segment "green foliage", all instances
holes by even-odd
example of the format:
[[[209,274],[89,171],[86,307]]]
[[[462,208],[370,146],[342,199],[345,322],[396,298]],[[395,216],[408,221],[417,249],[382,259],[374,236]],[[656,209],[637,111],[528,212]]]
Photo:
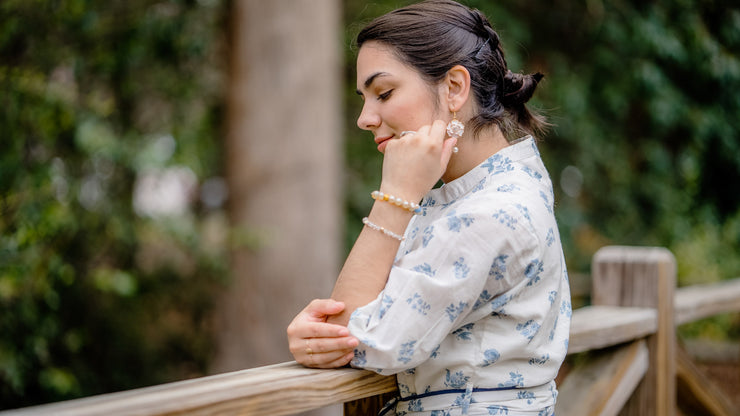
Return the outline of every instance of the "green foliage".
[[[208,321],[209,295],[219,283],[221,252],[208,248],[203,240],[204,225],[192,212],[155,219],[135,213],[132,196],[136,181],[147,173],[178,167],[203,180],[217,173],[219,150],[216,142],[220,113],[220,23],[223,7],[218,1],[104,1],[82,0],[50,1],[6,0],[0,3],[0,168],[0,408],[10,408],[174,380],[204,373],[211,346]],[[196,203],[200,214],[212,214]]]
[[[4,0],[0,2],[0,376],[0,408],[10,408],[174,380],[204,373],[211,350],[209,315],[214,291],[224,273],[222,251],[208,239],[221,214],[196,201],[195,210],[165,217],[151,217],[134,209],[136,183],[148,173],[174,169],[200,182],[219,173],[220,147],[217,140],[221,114],[223,22],[227,3],[217,0]],[[532,0],[463,1],[484,11],[501,35],[512,71],[547,73],[531,104],[544,110],[555,126],[540,146],[555,184],[558,217],[570,271],[587,273],[593,252],[606,243],[667,246],[677,257],[682,285],[740,276],[740,195],[734,188],[740,176],[740,143],[736,119],[740,111],[740,5],[708,1],[645,2],[636,0],[558,1],[546,4]],[[347,242],[354,239],[371,204],[369,193],[378,186],[382,160],[369,136],[354,125],[362,103],[355,94],[353,38],[366,21],[412,0],[345,1],[347,176]],[[683,330],[688,334],[739,334],[737,320],[721,318]]]

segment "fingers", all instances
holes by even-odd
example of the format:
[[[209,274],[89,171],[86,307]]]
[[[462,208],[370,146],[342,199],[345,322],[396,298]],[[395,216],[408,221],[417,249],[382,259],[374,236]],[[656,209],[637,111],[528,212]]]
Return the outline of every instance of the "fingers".
[[[441,160],[442,166],[447,166],[449,162],[454,151],[453,150],[456,145],[459,138],[454,137],[450,138],[444,139]]]
[[[295,357],[297,362],[307,367],[316,368],[335,368],[343,366],[349,363],[354,357],[354,351],[334,351],[329,353],[311,354],[305,354],[299,357]]]
[[[289,341],[289,348],[292,354],[297,358],[303,354],[317,354],[330,353],[336,351],[344,351],[345,353],[353,350],[359,343],[357,338],[350,336],[338,338],[291,338]]]
[[[315,322],[308,319],[303,314],[299,314],[287,328],[287,332],[288,338],[322,338],[345,337],[350,335],[349,331],[345,326],[323,322]]]
[[[421,127],[417,130],[417,134],[420,140],[426,138],[433,144],[441,143],[445,136],[446,132],[446,126],[443,121],[439,120],[435,120],[431,125],[425,125]]]
[[[342,338],[320,338],[298,339],[292,340],[290,344],[290,349],[296,361],[305,366],[317,368],[331,368],[345,365],[352,359],[354,352],[354,348],[360,343],[355,337],[344,337]]]
[[[344,310],[344,304],[330,299],[317,299],[308,304],[293,320],[289,325],[287,329],[287,333],[289,338],[297,337],[301,338],[318,337],[336,337],[349,335],[349,331],[344,326],[326,323],[326,318]]]
[[[344,310],[345,306],[343,302],[339,302],[331,299],[315,299],[306,306],[303,311],[305,313],[310,317],[317,319],[324,320],[326,316],[337,314],[343,310]]]

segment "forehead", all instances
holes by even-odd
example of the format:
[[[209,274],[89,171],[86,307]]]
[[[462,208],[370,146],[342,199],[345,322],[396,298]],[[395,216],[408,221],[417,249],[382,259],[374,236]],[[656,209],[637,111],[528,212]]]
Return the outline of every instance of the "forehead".
[[[418,77],[418,73],[400,60],[390,47],[377,42],[366,42],[360,49],[357,60],[357,85],[358,89],[363,89],[368,80],[390,76],[393,77]]]

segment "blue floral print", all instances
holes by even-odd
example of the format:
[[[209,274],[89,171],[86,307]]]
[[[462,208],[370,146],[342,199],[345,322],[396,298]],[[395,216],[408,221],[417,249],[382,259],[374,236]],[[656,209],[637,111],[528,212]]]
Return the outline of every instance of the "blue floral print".
[[[515,227],[518,221],[510,215],[505,211],[503,209],[499,209],[496,213],[493,214],[493,218],[495,218],[502,224],[513,230],[517,230]]]
[[[475,193],[479,191],[484,189],[484,186],[487,180],[487,178],[484,178],[479,181],[479,182],[471,191],[471,193]]]
[[[419,412],[424,411],[421,400],[419,399],[415,399],[417,400],[411,400],[409,403],[408,407],[410,411],[417,411]]]
[[[406,299],[406,301],[412,308],[414,310],[422,315],[426,316],[429,311],[431,307],[430,304],[423,300],[423,298],[418,293],[414,293],[412,297]]]
[[[549,353],[544,355],[543,355],[538,358],[532,358],[529,360],[529,364],[532,365],[543,365],[547,363],[549,361],[550,357]]]
[[[552,246],[552,245],[555,241],[555,237],[554,232],[552,228],[551,227],[548,231],[546,238],[546,243],[548,247]]]
[[[437,345],[432,351],[430,355],[430,358],[437,358],[439,355],[439,350],[441,346],[442,345]]]
[[[535,179],[539,181],[542,177],[542,174],[534,170],[529,167],[526,166],[521,169],[525,172],[530,176]]]
[[[503,383],[500,383],[498,387],[524,387],[524,379],[522,375],[518,372],[509,372],[509,380]]]
[[[544,265],[542,261],[538,259],[536,259],[529,263],[525,270],[525,275],[528,281],[527,286],[530,286],[540,281],[541,278],[540,275],[544,270]]]
[[[411,361],[412,357],[414,353],[414,347],[417,341],[409,341],[409,342],[402,344],[399,351],[399,356],[397,360],[405,364]]]
[[[484,351],[484,359],[482,363],[481,362],[480,367],[486,367],[491,365],[498,361],[500,357],[500,353],[495,349],[488,349]]]
[[[434,277],[436,273],[436,271],[432,269],[431,265],[427,263],[424,263],[413,267],[412,270],[422,273],[430,277]]]
[[[487,291],[489,290],[483,290],[476,301],[473,307],[474,311],[478,309],[487,303],[492,299],[492,295]]]
[[[465,307],[467,307],[467,303],[465,302],[459,302],[457,306],[453,305],[455,304],[450,304],[445,310],[450,320],[450,322],[454,322],[455,319],[461,314]]]
[[[469,376],[465,376],[462,371],[458,371],[452,374],[449,369],[446,369],[446,374],[445,381],[444,385],[449,388],[463,388],[469,380],[470,378]]]
[[[380,308],[379,313],[379,317],[381,320],[387,311],[392,305],[394,301],[393,300],[389,295],[385,294],[384,294],[382,298],[381,308]]]
[[[505,306],[511,300],[511,296],[509,295],[503,295],[496,297],[491,303],[491,307],[493,311],[503,312],[503,306]]]
[[[476,402],[490,414],[509,415],[514,407],[530,414],[553,408],[555,387],[552,381],[567,351],[570,301],[566,270],[556,222],[551,210],[553,202],[552,184],[536,152],[532,138],[502,150],[462,177],[429,192],[422,203],[422,212],[412,218],[396,256],[382,295],[353,313],[347,328],[362,342],[356,348],[352,365],[385,374],[396,374],[402,400],[396,406],[396,414],[448,416],[459,414]],[[495,393],[502,401],[483,403],[473,400],[473,388],[501,388]]]
[[[529,209],[525,206],[520,204],[515,204],[516,207],[520,212],[524,218],[531,222],[532,221],[529,213]]]
[[[465,260],[462,256],[454,262],[454,273],[456,279],[463,279],[467,278],[470,272],[470,267],[465,264]]]
[[[430,226],[426,228],[425,228],[423,232],[422,243],[424,245],[422,246],[426,248],[434,236],[433,232],[434,228],[434,226]]]
[[[459,216],[455,215],[454,210],[448,217],[448,227],[450,231],[459,232],[461,231],[463,227],[470,227],[474,222],[474,218],[464,214]]]
[[[517,398],[526,400],[528,404],[530,404],[534,401],[535,397],[534,393],[527,391],[521,391],[517,393]]]
[[[508,407],[500,405],[493,405],[486,407],[487,410],[489,415],[508,415],[509,411]]]
[[[573,317],[572,316],[572,308],[571,303],[569,300],[565,300],[561,303],[560,312],[561,314],[566,316],[569,318]]]
[[[489,174],[497,175],[501,173],[512,171],[514,168],[512,165],[512,160],[507,157],[503,157],[498,154],[496,154],[487,159],[480,167],[487,169]]]
[[[544,192],[545,191],[540,191],[539,194],[545,204],[545,206],[549,213],[553,213],[553,207],[548,197]]]
[[[489,271],[489,276],[494,276],[495,280],[499,280],[503,278],[506,271],[506,259],[510,256],[502,254],[496,257],[493,262]]]
[[[471,340],[472,333],[471,331],[474,326],[474,323],[469,323],[452,332],[453,335],[459,340],[467,340],[467,341]]]
[[[499,186],[497,189],[498,192],[502,192],[509,193],[520,190],[521,188],[513,184],[506,184]]]
[[[540,328],[540,324],[533,320],[529,320],[524,323],[516,325],[516,329],[520,332],[520,334],[526,337],[531,341],[534,336]]]
[[[356,366],[362,367],[366,365],[367,362],[366,357],[366,351],[364,350],[355,349],[354,352],[353,364]]]

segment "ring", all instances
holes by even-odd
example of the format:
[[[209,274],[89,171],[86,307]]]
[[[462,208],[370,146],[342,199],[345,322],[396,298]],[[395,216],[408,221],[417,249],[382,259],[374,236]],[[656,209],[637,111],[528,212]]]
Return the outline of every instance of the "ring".
[[[309,343],[308,339],[305,340],[306,346],[306,354],[310,356],[312,358],[313,351],[312,350],[309,345]]]
[[[401,138],[408,134],[416,134],[416,131],[402,131],[399,137]]]

